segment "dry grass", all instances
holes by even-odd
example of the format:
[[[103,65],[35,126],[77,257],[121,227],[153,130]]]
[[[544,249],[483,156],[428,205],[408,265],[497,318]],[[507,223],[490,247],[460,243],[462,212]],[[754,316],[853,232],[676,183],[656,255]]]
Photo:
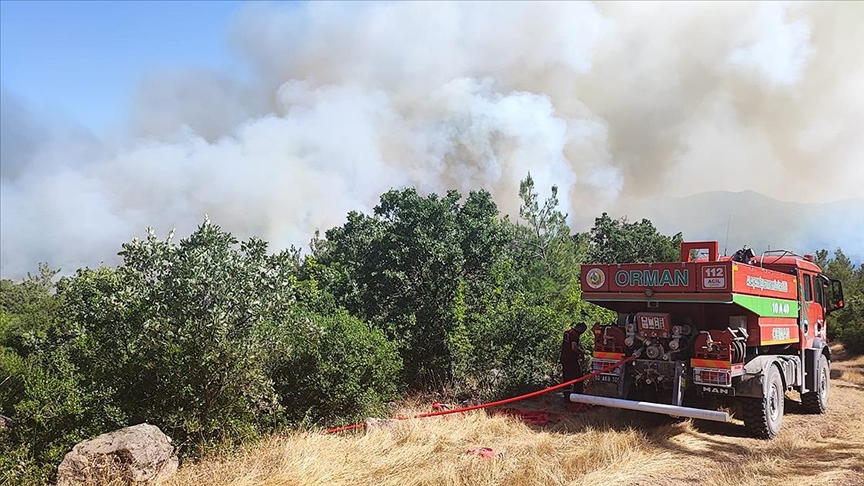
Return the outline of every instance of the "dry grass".
[[[562,422],[539,430],[512,419],[486,416],[483,412],[402,422],[392,429],[337,435],[305,433],[276,437],[228,456],[210,457],[196,464],[184,465],[169,485],[382,485],[596,485],[789,485],[864,485],[864,357],[834,362],[829,414],[818,416],[801,414],[794,400],[789,400],[781,434],[773,442],[746,438],[740,423],[697,425],[690,421],[676,422],[663,416],[608,410],[596,410],[566,418]],[[465,454],[470,447],[489,447],[503,454],[494,460]],[[842,359],[842,348],[834,351]]]
[[[848,356],[843,349],[837,346],[834,351],[835,366],[832,366],[831,379],[839,379],[852,384],[864,386],[864,355],[853,357]]]

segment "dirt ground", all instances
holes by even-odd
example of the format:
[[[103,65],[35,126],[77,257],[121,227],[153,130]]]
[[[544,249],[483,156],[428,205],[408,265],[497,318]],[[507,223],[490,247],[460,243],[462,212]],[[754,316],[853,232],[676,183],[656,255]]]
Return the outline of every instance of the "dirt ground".
[[[729,424],[677,421],[666,416],[600,408],[563,416],[559,422],[541,427],[527,425],[515,419],[489,415],[483,412],[404,421],[389,428],[330,435],[311,432],[274,437],[229,455],[208,457],[196,464],[185,464],[169,485],[332,485],[336,484],[413,485],[508,485],[520,484],[579,485],[821,485],[864,486],[864,357],[851,358],[835,347],[828,412],[823,415],[804,415],[794,393],[788,394],[781,434],[771,441],[748,438],[740,420]],[[560,407],[560,398],[551,397],[531,405],[551,408]],[[489,447],[494,455],[489,459],[467,452],[474,447]]]

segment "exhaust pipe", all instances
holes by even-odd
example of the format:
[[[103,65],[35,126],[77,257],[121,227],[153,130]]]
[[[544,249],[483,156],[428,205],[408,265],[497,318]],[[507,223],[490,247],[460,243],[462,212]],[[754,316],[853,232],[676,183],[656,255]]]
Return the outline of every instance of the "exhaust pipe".
[[[644,402],[597,396],[572,393],[569,397],[570,402],[624,409],[664,414],[677,417],[684,417],[696,419],[720,422],[731,422],[731,418],[727,412],[714,411],[695,408],[675,406],[666,404],[648,402]]]

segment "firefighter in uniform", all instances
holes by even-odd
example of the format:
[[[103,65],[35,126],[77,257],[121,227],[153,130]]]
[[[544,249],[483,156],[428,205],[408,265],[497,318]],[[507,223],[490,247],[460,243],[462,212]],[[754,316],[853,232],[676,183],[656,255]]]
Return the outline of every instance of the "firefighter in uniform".
[[[580,337],[586,331],[587,327],[584,323],[580,323],[564,332],[560,356],[560,362],[562,366],[563,382],[575,379],[584,375],[583,363],[584,359],[584,351],[580,344]],[[579,382],[572,385],[572,393],[584,393],[584,382]]]

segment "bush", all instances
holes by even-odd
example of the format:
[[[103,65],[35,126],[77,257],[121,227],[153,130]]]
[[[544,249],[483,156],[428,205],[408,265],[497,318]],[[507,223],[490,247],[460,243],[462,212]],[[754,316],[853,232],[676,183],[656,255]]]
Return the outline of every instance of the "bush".
[[[123,245],[123,264],[115,268],[82,269],[58,282],[56,295],[40,296],[58,302],[60,316],[27,320],[0,312],[0,405],[17,422],[0,440],[1,465],[12,483],[45,483],[69,449],[77,442],[114,429],[147,421],[159,427],[179,444],[183,456],[201,452],[209,446],[235,443],[304,419],[318,421],[362,414],[396,392],[400,367],[396,351],[380,331],[371,331],[364,323],[333,307],[333,299],[319,292],[314,284],[298,282],[296,253],[291,250],[268,256],[264,241],[253,239],[242,243],[207,221],[194,233],[178,243],[157,239],[151,232],[146,239]],[[25,309],[16,287],[5,283],[1,297],[15,309]],[[326,316],[302,309],[306,307],[328,312]],[[8,345],[20,345],[21,353]]]
[[[311,420],[323,424],[357,419],[379,410],[382,401],[393,397],[399,389],[399,375],[401,371],[401,361],[395,345],[387,340],[381,330],[374,329],[342,310],[324,315],[298,308],[282,325],[279,331],[292,346],[285,354],[274,353],[271,374],[288,424]]]
[[[293,277],[287,255],[267,256],[265,243],[255,239],[239,244],[232,236],[206,221],[194,234],[176,244],[169,239],[161,242],[151,233],[146,240],[123,245],[124,264],[115,269],[80,270],[75,277],[61,280],[57,288],[64,301],[64,312],[74,337],[66,343],[72,359],[84,375],[110,394],[110,401],[118,408],[125,424],[149,422],[158,426],[182,447],[194,444],[213,443],[253,436],[277,422],[278,401],[264,367],[267,355],[257,330],[283,318],[295,301]]]
[[[537,305],[535,294],[522,290],[522,277],[514,268],[514,261],[504,261],[494,268],[493,283],[484,294],[475,299],[474,305],[466,305],[460,295],[452,312],[458,324],[449,337],[450,352],[453,357],[453,391],[462,397],[494,399],[534,390],[558,381],[557,364],[561,333],[566,327],[566,317],[557,313],[552,306]]]
[[[845,308],[837,312],[833,322],[829,322],[829,329],[833,329],[832,333],[838,340],[842,342],[847,350],[853,353],[859,354],[864,353],[864,295],[858,294],[846,299]]]
[[[4,444],[0,444],[4,460],[0,462],[7,470],[13,484],[42,483],[51,476],[60,462],[73,445],[80,441],[116,427],[122,418],[118,421],[117,410],[112,407],[109,394],[98,386],[90,385],[71,362],[65,349],[61,348],[51,353],[34,353],[23,360],[22,373],[17,377],[22,381],[20,394],[10,412],[14,421],[14,426],[7,431]]]
[[[25,370],[24,358],[20,356],[11,348],[6,347],[2,345],[2,341],[0,341],[0,384],[0,413],[11,414],[14,406],[20,398],[23,392],[24,382],[23,378]],[[0,327],[4,316],[0,315]]]
[[[826,275],[842,282],[845,296],[845,307],[837,312],[832,314],[828,322],[828,339],[836,339],[842,342],[847,350],[854,353],[864,353],[864,264],[859,264],[857,270],[850,259],[838,247],[834,252],[833,257],[829,257],[829,252],[823,249],[816,252],[816,262],[824,270]]]

